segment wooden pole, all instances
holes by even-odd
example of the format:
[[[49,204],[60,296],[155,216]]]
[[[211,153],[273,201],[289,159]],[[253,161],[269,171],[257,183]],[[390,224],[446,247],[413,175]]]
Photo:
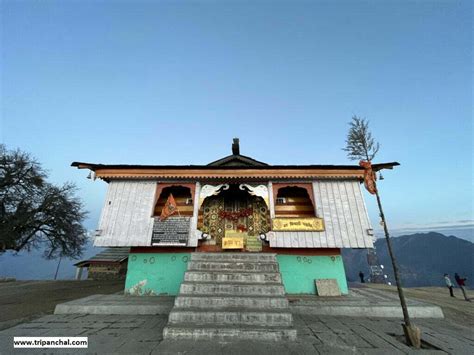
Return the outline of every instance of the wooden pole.
[[[382,222],[388,250],[391,260],[398,293],[402,309],[403,314],[404,322],[405,323],[403,328],[407,342],[412,346],[416,348],[420,348],[421,344],[421,333],[419,329],[411,323],[403,290],[401,282],[401,278],[395,256],[393,252],[392,246],[388,229],[379,193],[375,182],[374,180],[375,188],[375,192],[380,215]]]
[[[404,320],[406,325],[410,326],[411,324],[408,312],[405,298],[403,290],[401,285],[401,281],[398,267],[394,253],[392,247],[388,229],[381,202],[379,194],[377,189],[376,191],[376,196],[379,210],[381,219],[382,219],[384,232],[387,244],[387,246],[391,260],[395,278],[397,288],[400,301],[402,307]]]

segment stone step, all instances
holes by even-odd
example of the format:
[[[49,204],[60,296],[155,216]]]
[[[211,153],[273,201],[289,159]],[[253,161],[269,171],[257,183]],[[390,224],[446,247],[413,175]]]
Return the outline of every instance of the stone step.
[[[265,326],[261,327],[253,326],[227,327],[222,325],[217,327],[211,325],[196,327],[196,324],[181,324],[179,325],[169,325],[164,328],[163,334],[163,338],[169,340],[180,340],[182,339],[227,341],[239,339],[240,340],[278,341],[292,341],[296,340],[297,334],[295,329],[280,327],[271,327]]]
[[[245,284],[223,283],[214,283],[192,282],[182,282],[180,289],[180,294],[183,295],[191,294],[198,295],[204,294],[225,295],[263,295],[271,295],[284,296],[285,292],[284,287],[280,284],[271,284],[251,283]]]
[[[278,272],[279,268],[278,263],[274,262],[265,262],[235,261],[190,261],[188,264],[188,271],[223,271],[227,270],[249,272]]]
[[[243,307],[252,309],[276,308],[281,309],[288,308],[289,306],[288,300],[284,297],[272,296],[242,296],[232,295],[228,296],[208,295],[180,295],[175,298],[175,307],[182,308],[203,308],[214,309],[234,307]]]
[[[239,261],[262,262],[277,262],[276,254],[266,253],[220,253],[203,253],[197,252],[191,254],[191,261]]]
[[[195,281],[200,282],[222,282],[245,283],[281,283],[281,276],[279,272],[268,272],[258,273],[252,272],[230,271],[187,271],[184,277],[184,281],[191,282]]]
[[[174,308],[169,315],[169,324],[173,324],[176,325],[182,323],[199,324],[232,325],[246,325],[269,326],[280,326],[291,327],[292,323],[292,314],[285,310],[273,309],[275,310],[264,310],[244,311],[232,308],[215,310],[202,309]]]

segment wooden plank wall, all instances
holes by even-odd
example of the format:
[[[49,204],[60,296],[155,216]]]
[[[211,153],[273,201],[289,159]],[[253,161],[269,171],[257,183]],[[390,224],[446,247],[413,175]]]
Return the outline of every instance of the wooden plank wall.
[[[95,238],[94,245],[99,247],[116,246],[150,246],[153,227],[153,218],[152,218],[154,198],[156,187],[156,182],[148,181],[111,181],[108,186],[108,190],[106,196],[99,223],[100,235]]]
[[[359,182],[354,180],[323,180],[313,182],[314,199],[316,206],[316,216],[324,219],[325,226],[325,230],[321,232],[272,232],[270,235],[270,246],[280,248],[373,248],[372,236],[368,235],[368,229],[372,228],[369,220]]]
[[[314,217],[314,209],[310,199],[306,197],[289,197],[285,197],[286,203],[282,204],[277,202],[275,205],[275,216],[278,217],[294,217],[292,218]]]

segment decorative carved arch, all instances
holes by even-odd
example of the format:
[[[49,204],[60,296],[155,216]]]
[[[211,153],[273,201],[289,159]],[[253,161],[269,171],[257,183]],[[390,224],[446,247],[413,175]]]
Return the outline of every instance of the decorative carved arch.
[[[229,189],[229,184],[221,184],[216,186],[210,185],[206,185],[202,186],[200,191],[198,209],[201,208],[201,207],[203,203],[206,198],[212,196],[217,195],[220,191]]]
[[[268,208],[270,206],[269,202],[268,187],[264,185],[252,186],[248,184],[240,184],[239,187],[240,190],[246,190],[250,193],[249,194],[254,196],[261,197],[264,201]]]

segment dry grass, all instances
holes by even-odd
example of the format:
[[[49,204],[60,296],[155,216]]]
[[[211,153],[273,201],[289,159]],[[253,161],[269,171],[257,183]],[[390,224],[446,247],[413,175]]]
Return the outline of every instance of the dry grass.
[[[83,281],[20,281],[0,283],[0,306],[2,311],[0,313],[0,330],[8,328],[20,323],[34,319],[47,314],[53,314],[56,304],[65,302],[95,294],[108,294],[123,291],[124,285],[124,281],[101,281],[85,280]]]

